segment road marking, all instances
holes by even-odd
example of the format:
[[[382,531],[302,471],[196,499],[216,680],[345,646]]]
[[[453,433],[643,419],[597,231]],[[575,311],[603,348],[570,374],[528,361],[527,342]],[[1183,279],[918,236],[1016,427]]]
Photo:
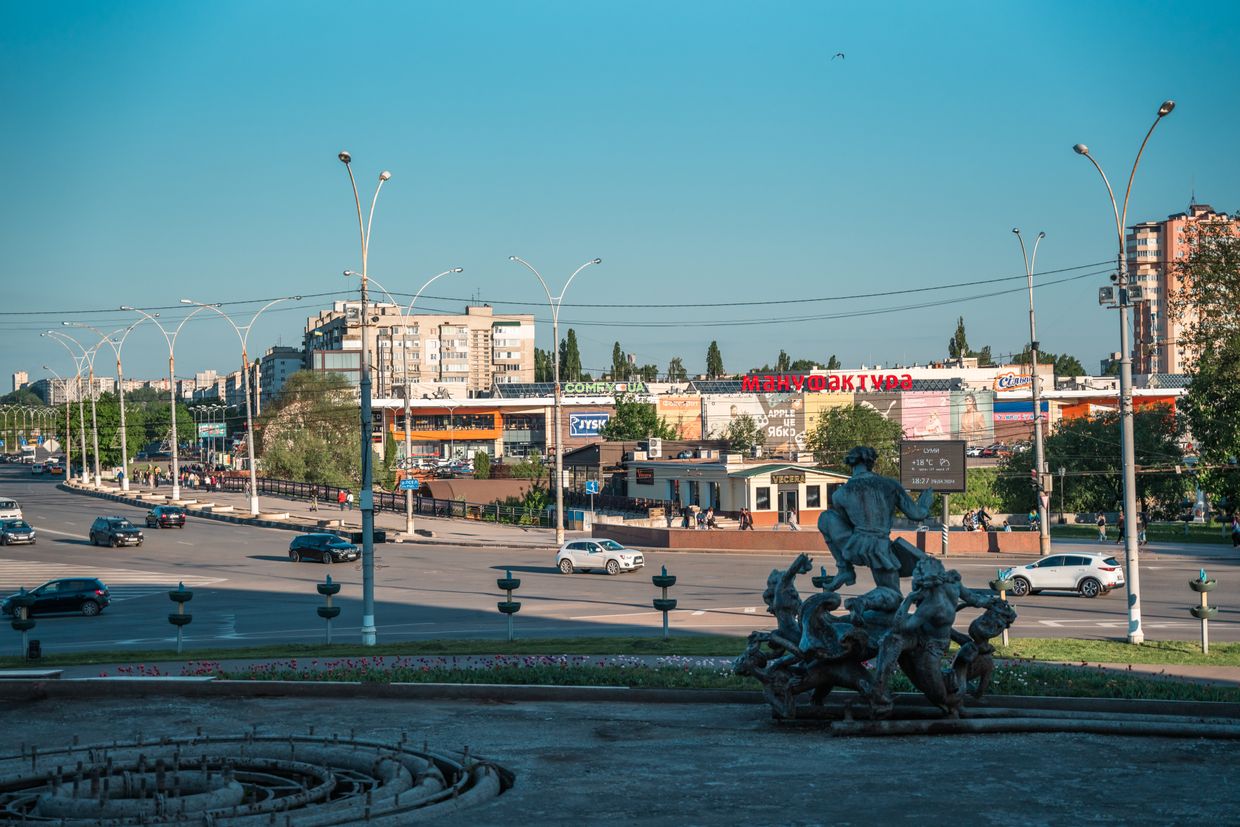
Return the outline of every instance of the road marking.
[[[36,534],[41,533],[47,533],[70,537],[80,537],[80,533],[74,532],[67,532],[54,529],[40,527],[36,529]]]
[[[179,544],[188,546],[192,546],[194,544],[186,541],[175,541]]]
[[[697,610],[692,613],[693,616],[700,616],[706,613],[705,612],[704,610]]]
[[[746,607],[743,611],[747,614],[753,614],[757,611],[756,607]]]
[[[0,591],[10,592],[22,587],[30,588],[52,579],[67,577],[98,578],[107,585],[113,601],[135,599],[157,594],[176,587],[180,581],[190,588],[202,587],[224,582],[226,578],[176,574],[149,571],[73,565],[24,560],[0,559]]]

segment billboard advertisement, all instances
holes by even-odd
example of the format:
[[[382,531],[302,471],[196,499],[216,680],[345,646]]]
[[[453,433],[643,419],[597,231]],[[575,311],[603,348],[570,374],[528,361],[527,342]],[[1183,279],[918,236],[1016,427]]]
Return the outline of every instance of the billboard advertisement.
[[[994,391],[952,391],[950,397],[951,425],[952,435],[956,439],[965,441],[967,445],[984,446],[991,444],[994,440],[993,420],[994,408]]]
[[[705,438],[718,438],[732,422],[742,416],[750,416],[764,435],[763,448],[769,452],[789,453],[804,450],[805,422],[805,399],[799,394],[771,393],[767,394],[723,395],[704,398]]]
[[[591,412],[587,413],[569,413],[569,437],[598,437],[603,426],[610,420],[611,414],[599,412]]]
[[[950,437],[952,432],[950,392],[909,392],[902,395],[901,422],[906,440],[937,439],[945,439]]]
[[[226,438],[226,424],[223,422],[205,422],[197,424],[198,438],[202,439],[207,438]]]
[[[656,400],[658,416],[667,421],[677,433],[677,439],[686,440],[697,440],[702,438],[701,396],[657,396]]]

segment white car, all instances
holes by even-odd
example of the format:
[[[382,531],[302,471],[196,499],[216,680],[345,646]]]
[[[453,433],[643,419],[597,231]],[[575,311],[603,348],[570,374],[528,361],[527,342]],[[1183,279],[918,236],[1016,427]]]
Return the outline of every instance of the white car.
[[[564,544],[557,554],[556,565],[563,574],[571,574],[576,570],[601,569],[612,575],[618,574],[622,571],[632,571],[644,566],[644,556],[642,552],[627,548],[612,540],[604,539],[570,541]]]
[[[1047,590],[1076,591],[1085,597],[1095,598],[1125,584],[1122,567],[1115,557],[1104,553],[1090,552],[1076,552],[1068,554],[1055,554],[1026,565],[1007,569],[1000,573],[1000,578],[1012,580],[1011,595],[1019,597]]]
[[[0,498],[0,520],[21,520],[23,516],[20,506],[16,501],[8,498]]]

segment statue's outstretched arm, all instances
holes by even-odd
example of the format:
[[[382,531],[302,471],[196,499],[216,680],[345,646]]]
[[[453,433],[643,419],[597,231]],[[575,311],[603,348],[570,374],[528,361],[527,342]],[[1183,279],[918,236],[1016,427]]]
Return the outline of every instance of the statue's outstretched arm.
[[[910,519],[917,521],[926,519],[929,515],[933,501],[934,493],[932,489],[924,490],[915,502],[904,489],[900,486],[899,490],[900,494],[898,504],[898,508]]]
[[[999,596],[991,592],[974,591],[960,584],[959,589],[959,600],[966,605],[976,608],[988,609],[1000,601]]]

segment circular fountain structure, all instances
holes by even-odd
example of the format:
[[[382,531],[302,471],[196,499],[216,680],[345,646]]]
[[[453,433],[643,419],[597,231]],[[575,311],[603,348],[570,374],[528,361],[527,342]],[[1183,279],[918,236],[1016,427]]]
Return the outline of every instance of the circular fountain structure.
[[[310,735],[264,735],[252,732],[236,736],[201,735],[87,745],[48,750],[24,745],[19,754],[0,757],[0,823],[75,825],[294,825],[310,827],[357,824],[394,825],[445,815],[493,799],[511,786],[514,775],[492,762],[469,756],[467,749],[456,756],[414,748],[403,735],[397,744],[337,736],[316,736]]]

